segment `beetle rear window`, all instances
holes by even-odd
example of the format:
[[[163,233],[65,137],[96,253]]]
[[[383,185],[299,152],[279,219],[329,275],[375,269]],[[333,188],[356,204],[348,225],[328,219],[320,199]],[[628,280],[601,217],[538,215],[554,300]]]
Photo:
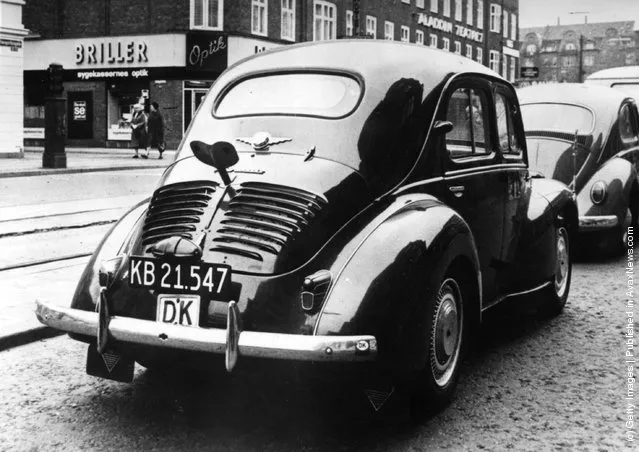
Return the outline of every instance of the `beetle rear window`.
[[[361,88],[357,80],[346,76],[328,74],[306,73],[293,73],[262,76],[243,80],[232,87],[219,101],[215,110],[215,115],[219,117],[274,114],[317,116],[332,118],[342,117],[353,111],[359,100],[361,93]]]
[[[594,126],[594,116],[592,112],[586,108],[580,106],[568,104],[540,103],[522,105],[521,109],[525,130],[532,130],[555,131],[573,133],[577,130],[580,135],[587,134],[591,132]]]

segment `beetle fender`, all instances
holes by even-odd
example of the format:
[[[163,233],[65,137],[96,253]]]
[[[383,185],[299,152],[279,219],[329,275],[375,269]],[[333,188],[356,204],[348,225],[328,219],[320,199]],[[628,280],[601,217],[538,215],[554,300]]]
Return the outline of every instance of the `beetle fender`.
[[[101,241],[91,257],[83,272],[73,297],[71,305],[72,308],[93,311],[99,295],[98,272],[101,264],[104,260],[112,258],[121,253],[129,238],[133,236],[132,232],[136,230],[141,224],[140,221],[148,206],[149,199],[146,199],[129,210],[107,233]]]
[[[595,173],[581,190],[578,195],[577,200],[580,215],[592,216],[607,215],[617,215],[620,224],[623,224],[628,206],[632,190],[637,178],[636,171],[630,162],[622,158],[612,158]],[[593,186],[597,181],[604,181],[607,185],[606,196],[603,203],[597,205],[592,202],[590,194]]]
[[[335,281],[321,312],[315,328],[315,335],[334,335],[371,334],[377,336],[382,359],[393,367],[409,365],[417,367],[425,363],[427,348],[422,340],[414,340],[425,327],[422,308],[439,288],[435,286],[453,263],[461,265],[468,277],[466,282],[474,293],[471,317],[479,318],[481,278],[476,247],[468,225],[456,212],[432,199],[411,202],[404,205],[378,225],[364,240],[335,277]]]

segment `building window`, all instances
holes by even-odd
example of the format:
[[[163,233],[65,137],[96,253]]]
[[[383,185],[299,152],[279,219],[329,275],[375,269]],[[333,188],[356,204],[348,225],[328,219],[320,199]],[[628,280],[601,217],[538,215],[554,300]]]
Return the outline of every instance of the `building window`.
[[[459,41],[455,41],[454,44],[454,52],[457,54],[461,54],[461,43]]]
[[[494,50],[490,50],[489,53],[489,68],[496,72],[499,72],[499,66],[500,56],[499,52]]]
[[[430,39],[430,47],[438,48],[438,36],[434,34],[431,34],[429,35]]]
[[[353,11],[351,10],[347,10],[346,13],[345,28],[346,36],[353,36]]]
[[[494,3],[490,5],[490,31],[498,33],[500,32],[501,10],[501,6]]]
[[[376,17],[368,15],[366,17],[366,34],[374,39],[378,38],[377,37],[376,33],[377,29],[377,21]]]
[[[472,59],[472,45],[468,44],[466,44],[466,51],[465,56],[468,58]]]
[[[423,0],[416,0],[416,7],[423,8],[425,7],[425,1]]]
[[[501,74],[506,80],[508,77],[508,67],[507,56],[503,54],[503,58],[501,60]]]
[[[384,39],[387,40],[394,40],[394,24],[393,22],[385,21],[384,26]]]
[[[430,0],[430,11],[436,13],[438,12],[438,4],[439,0]]]
[[[221,30],[223,27],[223,0],[191,0],[190,5],[191,14],[190,15],[190,24],[192,29],[198,29]]]
[[[466,21],[468,25],[473,25],[473,0],[467,0],[467,8]]]
[[[592,41],[587,41],[584,46],[584,49],[587,50],[594,50],[595,48],[595,43]]]
[[[479,47],[477,47],[476,56],[476,61],[481,64],[483,64],[483,48]]]
[[[447,38],[443,38],[443,49],[447,51],[451,50],[450,49],[450,40]]]
[[[422,45],[424,44],[424,35],[423,31],[419,30],[416,30],[416,43]]]
[[[294,0],[282,0],[281,13],[281,38],[284,39],[294,41],[295,39],[295,4],[296,4]]]
[[[251,29],[253,34],[267,36],[267,0],[252,0],[252,27]]]
[[[314,41],[335,39],[336,33],[336,8],[335,4],[320,0],[315,0],[314,5],[314,18],[313,39]]]
[[[565,67],[572,67],[576,66],[577,60],[576,56],[572,55],[573,56],[566,56],[562,58],[562,65]]]
[[[482,29],[483,29],[484,25],[484,23],[483,0],[478,0],[477,3],[477,28]]]
[[[455,0],[455,20],[460,21],[464,20],[463,19],[462,2],[462,0]]]
[[[443,0],[443,15],[447,17],[450,17],[451,15],[451,0]]]
[[[567,43],[565,46],[565,50],[568,51],[575,51],[576,49],[576,45],[573,43]]]
[[[595,60],[594,55],[584,55],[584,65],[587,66],[593,66],[595,62]]]
[[[517,39],[517,29],[518,31],[517,22],[517,15],[515,14],[511,14],[511,39],[516,41]]]
[[[401,29],[401,41],[404,42],[410,42],[410,28],[406,26],[402,26]]]
[[[516,78],[516,64],[517,60],[516,58],[511,56],[510,59],[510,77],[509,79],[511,83],[514,83]]]
[[[508,12],[504,10],[503,13],[503,37],[508,38],[509,28],[508,22],[509,18],[509,14]]]

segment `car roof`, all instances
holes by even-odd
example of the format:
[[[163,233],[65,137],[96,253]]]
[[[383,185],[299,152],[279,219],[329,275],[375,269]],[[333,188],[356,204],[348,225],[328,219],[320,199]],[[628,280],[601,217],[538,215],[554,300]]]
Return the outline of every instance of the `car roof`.
[[[529,86],[517,90],[519,99],[521,105],[539,103],[564,103],[583,106],[599,111],[608,107],[616,111],[624,100],[631,97],[618,90],[605,86],[574,83],[551,83]]]
[[[635,66],[627,66],[604,69],[599,71],[595,72],[587,77],[586,81],[596,80],[613,79],[639,78],[639,65]]]
[[[262,70],[266,68],[291,69],[322,68],[362,74],[366,78],[382,72],[390,78],[395,77],[399,78],[408,74],[421,74],[420,81],[438,83],[448,75],[467,72],[483,74],[502,79],[498,74],[485,66],[470,59],[447,51],[435,49],[419,44],[367,39],[351,39],[349,40],[330,40],[288,45],[257,54],[239,61],[229,68],[227,72],[239,75],[236,71],[240,68],[241,72],[250,72]]]

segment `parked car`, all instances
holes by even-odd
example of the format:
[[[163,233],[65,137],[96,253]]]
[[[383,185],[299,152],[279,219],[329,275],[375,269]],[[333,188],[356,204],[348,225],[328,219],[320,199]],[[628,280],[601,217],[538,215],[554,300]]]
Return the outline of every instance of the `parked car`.
[[[589,84],[606,86],[618,89],[637,100],[639,100],[639,66],[622,66],[624,67],[609,68],[595,72],[587,77],[584,83]]]
[[[639,212],[639,184],[637,178],[637,170],[639,166],[639,115],[635,101],[621,91],[606,87],[583,84],[549,84],[522,88],[519,93],[531,168],[549,177],[567,184],[575,191],[579,210],[579,231],[585,235],[587,242],[595,233],[601,247],[618,249],[625,241],[628,226],[637,224]]]
[[[135,361],[145,366],[214,364],[230,371],[259,363],[259,375],[268,375],[268,363],[283,360],[315,370],[354,378],[377,409],[396,388],[410,395],[416,410],[441,408],[451,399],[459,374],[460,362],[473,330],[486,310],[521,293],[543,293],[544,309],[558,314],[568,298],[571,274],[570,245],[577,227],[577,210],[570,191],[558,181],[529,178],[526,144],[515,89],[495,73],[467,58],[412,44],[359,40],[293,45],[251,57],[227,69],[211,88],[181,144],[175,162],[165,171],[152,197],[126,214],[99,245],[82,276],[70,308],[39,301],[36,314],[41,321],[89,344],[87,369],[90,374],[130,382]]]

